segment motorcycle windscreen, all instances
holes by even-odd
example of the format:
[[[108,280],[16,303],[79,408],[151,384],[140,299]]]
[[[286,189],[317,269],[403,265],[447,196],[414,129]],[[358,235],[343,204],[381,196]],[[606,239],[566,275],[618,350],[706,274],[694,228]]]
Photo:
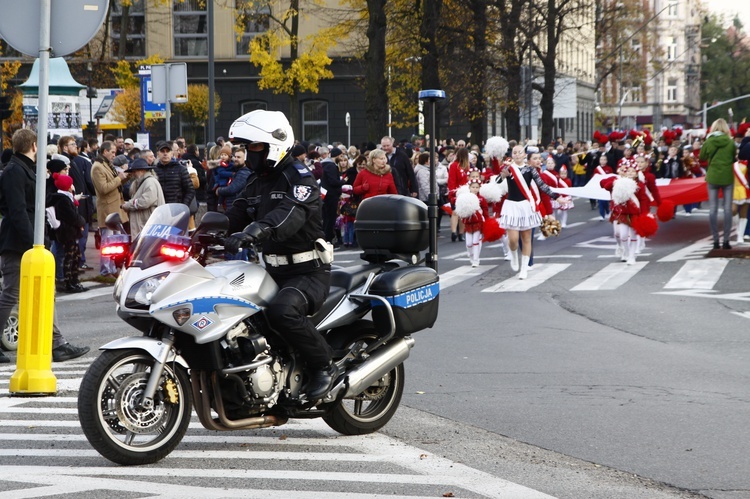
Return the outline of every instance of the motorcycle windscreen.
[[[169,252],[165,252],[164,248],[178,248],[183,247],[187,252],[190,242],[188,231],[190,215],[188,206],[181,203],[169,203],[158,207],[151,215],[144,227],[137,237],[131,256],[129,266],[145,269],[163,262],[175,259]]]

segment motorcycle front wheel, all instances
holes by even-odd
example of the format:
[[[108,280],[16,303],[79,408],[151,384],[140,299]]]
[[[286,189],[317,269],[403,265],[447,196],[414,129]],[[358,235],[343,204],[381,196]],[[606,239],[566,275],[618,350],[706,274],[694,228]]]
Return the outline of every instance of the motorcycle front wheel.
[[[385,426],[395,413],[399,405],[403,393],[405,376],[403,362],[390,371],[361,393],[353,397],[344,399],[331,408],[328,413],[323,419],[333,430],[345,435],[360,435],[372,433]],[[351,342],[352,344],[358,341],[373,342],[378,339],[374,332],[361,335]]]
[[[79,420],[84,433],[90,444],[104,457],[115,463],[126,465],[152,464],[167,456],[181,441],[189,425],[192,406],[191,392],[188,375],[180,365],[166,364],[162,378],[155,392],[152,408],[143,407],[141,400],[154,363],[154,358],[142,350],[109,350],[103,352],[92,364],[84,376],[79,390],[78,407]]]

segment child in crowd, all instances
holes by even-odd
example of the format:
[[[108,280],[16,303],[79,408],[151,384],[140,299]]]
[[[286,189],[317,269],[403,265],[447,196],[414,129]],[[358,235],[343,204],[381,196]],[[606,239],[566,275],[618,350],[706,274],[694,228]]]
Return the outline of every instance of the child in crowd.
[[[218,188],[227,186],[230,182],[234,173],[231,161],[232,153],[231,145],[226,144],[220,149],[219,160],[219,164],[214,171],[214,182],[212,189],[215,193]],[[223,197],[219,197],[218,202],[219,205],[223,205]]]
[[[574,204],[570,196],[563,195],[558,199],[552,200],[552,207],[554,211],[554,218],[561,222],[561,227],[566,228],[567,224],[568,211],[574,207]],[[568,168],[564,165],[560,167],[559,174],[557,178],[557,187],[561,188],[572,187],[572,182],[568,175]]]
[[[602,154],[599,159],[599,165],[594,169],[594,174],[604,175],[608,175],[613,173],[612,167],[608,166],[608,159],[606,155]],[[599,213],[602,221],[606,220],[610,213],[610,201],[606,200],[598,200]]]
[[[480,254],[482,245],[484,222],[489,217],[487,201],[479,194],[482,183],[481,178],[470,178],[468,184],[468,189],[463,187],[458,189],[456,201],[456,212],[465,228],[465,240],[467,249],[467,253],[472,267],[478,267],[480,260]]]
[[[629,265],[635,264],[638,241],[633,226],[637,218],[648,211],[649,203],[645,191],[645,185],[639,180],[639,170],[627,164],[618,168],[617,175],[605,178],[600,181],[600,186],[612,193],[612,209],[610,220],[613,224],[616,242],[616,256]]]
[[[78,201],[74,195],[73,180],[71,176],[54,173],[53,178],[57,191],[47,198],[47,206],[54,209],[55,217],[60,224],[54,231],[55,240],[64,248],[63,269],[65,291],[69,293],[75,293],[87,291],[80,283],[79,278],[80,271],[78,264],[81,256],[78,241],[82,234],[85,221],[78,211]]]

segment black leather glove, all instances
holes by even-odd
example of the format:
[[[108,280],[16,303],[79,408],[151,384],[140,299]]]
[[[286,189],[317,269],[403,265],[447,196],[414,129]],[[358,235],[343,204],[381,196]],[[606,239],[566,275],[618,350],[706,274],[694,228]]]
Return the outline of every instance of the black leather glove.
[[[254,236],[247,234],[243,232],[237,232],[227,237],[224,241],[224,247],[225,251],[231,254],[235,254],[239,252],[241,248],[246,247],[257,241]]]
[[[243,233],[250,236],[254,238],[254,242],[259,243],[264,241],[270,237],[270,230],[263,225],[256,222],[253,222],[244,228]]]

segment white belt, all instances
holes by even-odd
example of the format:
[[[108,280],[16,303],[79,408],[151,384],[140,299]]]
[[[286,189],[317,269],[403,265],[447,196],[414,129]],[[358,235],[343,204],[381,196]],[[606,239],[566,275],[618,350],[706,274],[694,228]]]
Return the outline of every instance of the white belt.
[[[314,260],[318,258],[317,252],[313,250],[304,252],[291,255],[291,262],[289,260],[290,256],[284,255],[263,255],[265,262],[272,267],[284,266],[284,265],[304,263]]]

